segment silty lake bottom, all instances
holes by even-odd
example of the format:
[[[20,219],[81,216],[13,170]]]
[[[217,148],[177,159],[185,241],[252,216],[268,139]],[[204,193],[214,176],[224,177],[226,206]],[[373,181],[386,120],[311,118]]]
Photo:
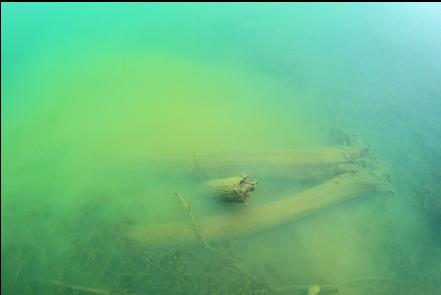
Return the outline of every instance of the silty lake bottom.
[[[441,34],[441,6],[437,4],[132,4],[56,4],[2,3],[1,44],[2,55],[1,130],[1,294],[398,294],[441,294]]]

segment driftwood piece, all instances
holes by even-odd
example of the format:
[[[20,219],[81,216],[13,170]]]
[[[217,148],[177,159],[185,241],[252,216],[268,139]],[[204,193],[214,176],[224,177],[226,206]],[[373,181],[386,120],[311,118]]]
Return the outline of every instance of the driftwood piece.
[[[157,165],[159,169],[163,169],[167,173],[172,173],[178,175],[187,175],[195,172],[195,170],[214,177],[222,177],[230,175],[234,175],[241,171],[246,171],[257,177],[278,177],[305,180],[328,179],[343,173],[356,171],[357,167],[355,163],[360,156],[362,150],[358,147],[352,146],[337,146],[311,149],[285,149],[259,153],[229,153],[199,154],[191,156],[170,156],[159,158]]]
[[[346,173],[331,179],[317,186],[291,196],[256,207],[238,211],[228,215],[202,218],[199,221],[201,235],[210,242],[218,241],[251,234],[265,230],[311,214],[319,210],[358,196],[377,191],[390,191],[388,183],[381,177],[365,170],[361,170],[356,173]],[[199,242],[199,237],[195,234],[192,224],[182,223],[171,223],[167,224],[130,226],[125,233],[127,238],[148,245],[154,245],[189,244]]]
[[[218,179],[209,181],[207,184],[210,190],[216,195],[220,197],[224,200],[228,202],[240,202],[247,206],[250,193],[255,190],[256,184],[257,186],[257,181],[250,179],[246,174],[241,174],[240,176],[236,176]]]

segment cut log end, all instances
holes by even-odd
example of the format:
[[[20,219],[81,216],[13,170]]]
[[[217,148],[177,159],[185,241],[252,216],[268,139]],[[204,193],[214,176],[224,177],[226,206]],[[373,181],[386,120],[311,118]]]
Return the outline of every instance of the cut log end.
[[[249,197],[251,192],[255,190],[258,181],[250,179],[247,174],[242,174],[239,176],[230,177],[219,179],[213,180],[208,182],[208,186],[213,192],[217,196],[221,198],[225,201],[232,202],[242,202],[245,206],[248,202]]]

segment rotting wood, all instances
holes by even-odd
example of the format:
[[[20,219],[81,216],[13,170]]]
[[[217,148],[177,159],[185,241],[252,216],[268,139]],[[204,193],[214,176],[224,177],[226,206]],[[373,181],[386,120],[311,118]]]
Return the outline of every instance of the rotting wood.
[[[299,193],[256,207],[251,207],[246,210],[238,210],[231,214],[213,217],[199,218],[200,233],[209,243],[251,234],[275,227],[311,214],[319,210],[356,197],[379,191],[391,191],[390,185],[383,175],[372,172],[361,168],[357,173],[346,173],[333,178],[319,185]],[[128,239],[149,245],[195,244],[201,239],[195,234],[193,225],[186,223],[168,223],[170,224],[146,225],[141,225],[128,227],[125,233]]]
[[[250,179],[247,174],[241,174],[240,176],[236,176],[218,179],[212,180],[207,183],[209,188],[213,194],[218,196],[224,200],[228,202],[238,202],[242,203],[246,206],[248,203],[249,197],[251,192],[255,190],[258,181]]]
[[[304,149],[282,149],[265,152],[231,153],[220,153],[158,157],[156,165],[158,169],[171,174],[183,176],[197,172],[202,173],[211,177],[224,177],[235,174],[241,171],[246,171],[256,177],[270,177],[287,178],[305,180],[321,180],[328,179],[343,173],[356,171],[358,167],[356,163],[362,153],[362,149],[358,146],[335,146],[331,147]]]

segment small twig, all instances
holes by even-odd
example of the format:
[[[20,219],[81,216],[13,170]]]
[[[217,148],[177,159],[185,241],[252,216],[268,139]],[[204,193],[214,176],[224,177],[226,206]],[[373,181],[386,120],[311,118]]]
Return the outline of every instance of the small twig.
[[[101,294],[108,295],[109,293],[109,291],[107,290],[92,288],[75,285],[69,284],[61,281],[53,280],[42,280],[45,282],[55,285],[67,288],[74,290],[81,291],[89,293],[97,294]]]
[[[184,198],[182,195],[177,192],[175,192],[175,194],[181,201],[184,207],[188,213],[191,218],[193,225],[194,228],[198,236],[205,246],[207,248],[211,250],[215,250],[214,249],[203,236],[201,232],[196,219],[194,215],[192,214],[190,205],[188,203]]]

